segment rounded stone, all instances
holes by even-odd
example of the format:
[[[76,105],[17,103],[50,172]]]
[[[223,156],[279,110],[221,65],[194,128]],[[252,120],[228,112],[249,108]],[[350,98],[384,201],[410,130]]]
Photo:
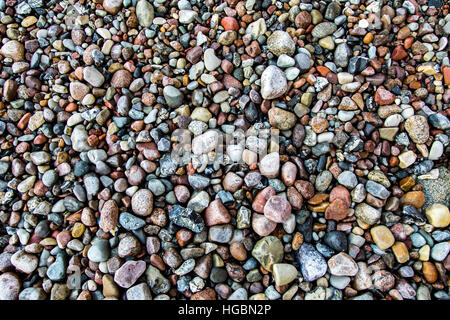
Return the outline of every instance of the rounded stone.
[[[272,271],[273,265],[282,261],[284,255],[284,251],[283,246],[280,240],[273,236],[266,236],[258,241],[255,245],[252,251],[252,255],[255,259],[259,261],[262,266],[265,270]]]
[[[355,276],[358,271],[358,266],[351,256],[346,253],[342,252],[338,254],[331,257],[328,261],[328,266],[331,274],[335,276]]]
[[[272,233],[275,229],[277,225],[277,223],[269,219],[265,216],[261,214],[255,213],[254,214],[253,212],[251,225],[254,232],[263,237],[268,235]]]
[[[450,225],[450,212],[447,206],[444,205],[439,203],[435,203],[434,205],[428,206],[425,212],[427,218],[430,224],[431,224],[435,227],[440,228],[445,228]]]
[[[290,204],[288,200],[283,197],[274,195],[274,196],[270,197],[266,203],[264,207],[264,215],[269,219],[273,221],[278,223],[282,223],[288,220],[291,214],[292,209]]]
[[[21,285],[21,282],[19,278],[16,274],[9,272],[7,272],[0,275],[0,301],[9,300],[17,300],[19,293]]]
[[[290,283],[294,280],[295,280],[298,274],[297,270],[293,265],[285,263],[277,263],[273,265],[273,277],[275,282],[277,286],[281,286],[286,285]]]
[[[269,110],[268,115],[269,119],[269,123],[276,128],[282,130],[288,130],[294,127],[297,119],[294,113],[282,109],[280,108],[274,107]]]
[[[279,56],[282,54],[293,55],[295,51],[295,44],[290,35],[286,32],[281,30],[277,30],[271,34],[267,40],[267,45],[269,50],[277,56]]]
[[[406,120],[404,125],[407,132],[409,136],[414,142],[418,144],[422,144],[426,143],[429,137],[429,126],[425,116],[415,115]]]
[[[131,203],[132,209],[134,213],[140,216],[147,216],[151,214],[153,210],[153,195],[150,190],[146,189],[140,189],[132,196]]]
[[[372,238],[375,243],[380,250],[385,250],[391,247],[395,244],[395,239],[392,233],[386,226],[382,225],[378,225],[373,227],[372,227],[370,231]]]
[[[109,200],[104,203],[104,204],[100,212],[100,220],[99,225],[101,229],[105,232],[108,232],[114,230],[118,223],[119,211],[117,204],[114,200]]]
[[[280,97],[286,93],[287,89],[287,80],[284,72],[279,68],[273,65],[269,65],[264,71],[261,76],[261,94],[264,99],[274,99]]]

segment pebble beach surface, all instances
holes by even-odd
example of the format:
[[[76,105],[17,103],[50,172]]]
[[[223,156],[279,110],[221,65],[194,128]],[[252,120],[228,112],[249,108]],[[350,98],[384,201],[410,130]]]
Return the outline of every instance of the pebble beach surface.
[[[204,0],[0,0],[0,300],[450,300],[450,174],[449,170],[450,102],[450,62],[449,58],[450,6],[443,0]]]

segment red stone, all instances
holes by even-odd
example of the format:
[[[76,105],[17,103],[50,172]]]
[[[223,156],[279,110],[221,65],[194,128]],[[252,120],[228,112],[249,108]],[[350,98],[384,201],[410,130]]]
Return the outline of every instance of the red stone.
[[[349,208],[344,201],[345,200],[337,199],[330,203],[325,212],[325,218],[328,219],[339,221],[345,219],[348,215],[350,213],[350,209]]]
[[[339,199],[343,200],[345,204],[349,207],[350,207],[351,203],[351,197],[349,191],[344,186],[340,185],[333,188],[330,193],[329,201],[332,202],[337,199]]]
[[[288,187],[287,192],[287,198],[289,202],[294,210],[300,210],[303,204],[303,198],[299,191],[297,191],[297,189],[293,187]]]
[[[309,199],[313,197],[314,195],[314,187],[311,183],[311,182],[304,180],[299,180],[295,182],[295,186],[296,188],[301,194],[305,199]]]
[[[252,204],[252,209],[255,211],[259,213],[264,213],[264,207],[266,203],[270,197],[275,195],[276,193],[273,187],[269,186],[259,192],[254,199],[254,200]]]
[[[223,17],[221,21],[221,25],[225,30],[226,31],[232,30],[234,31],[238,31],[239,29],[239,25],[236,19],[232,17]]]
[[[225,224],[230,222],[231,218],[230,213],[229,215],[228,211],[220,199],[215,199],[217,200],[212,201],[209,205],[205,212],[205,222],[207,226],[212,226],[220,224]]]
[[[395,100],[395,95],[389,91],[381,87],[379,87],[376,92],[374,98],[375,98],[375,102],[380,105],[387,105],[392,104]]]
[[[399,45],[392,51],[391,58],[396,61],[402,60],[403,59],[407,57],[408,55],[403,46]]]
[[[445,85],[450,85],[450,67],[444,67],[443,70],[444,81]]]

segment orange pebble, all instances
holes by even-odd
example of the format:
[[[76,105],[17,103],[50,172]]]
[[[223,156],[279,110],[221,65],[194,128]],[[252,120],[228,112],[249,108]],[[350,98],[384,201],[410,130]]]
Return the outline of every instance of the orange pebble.
[[[414,38],[413,37],[409,37],[405,39],[404,42],[404,48],[407,49],[411,48],[412,44],[414,40]]]
[[[323,66],[317,66],[316,68],[319,73],[322,77],[326,77],[330,71],[327,67]]]
[[[444,81],[445,85],[450,85],[450,67],[446,67],[448,66],[441,68],[443,69],[442,72],[443,70]]]
[[[370,44],[373,40],[374,36],[372,32],[371,34],[370,32],[368,33],[364,36],[363,41],[366,44]]]
[[[239,29],[239,25],[236,19],[232,17],[225,17],[221,19],[221,24],[225,31],[233,30],[234,31],[238,31]]]
[[[70,112],[76,111],[77,109],[77,105],[74,103],[70,103],[66,106],[65,111]]]

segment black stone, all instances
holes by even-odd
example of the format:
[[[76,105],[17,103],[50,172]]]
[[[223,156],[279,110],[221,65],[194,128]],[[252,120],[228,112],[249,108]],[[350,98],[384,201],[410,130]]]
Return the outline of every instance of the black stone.
[[[338,231],[331,231],[326,234],[324,238],[324,241],[328,246],[337,251],[347,251],[348,249],[348,242],[347,237],[344,232]]]
[[[197,213],[193,212],[193,210],[189,208],[185,208],[178,205],[173,205],[169,211],[169,218],[172,222],[178,226],[186,228],[196,233],[201,232],[205,226],[203,218]]]

